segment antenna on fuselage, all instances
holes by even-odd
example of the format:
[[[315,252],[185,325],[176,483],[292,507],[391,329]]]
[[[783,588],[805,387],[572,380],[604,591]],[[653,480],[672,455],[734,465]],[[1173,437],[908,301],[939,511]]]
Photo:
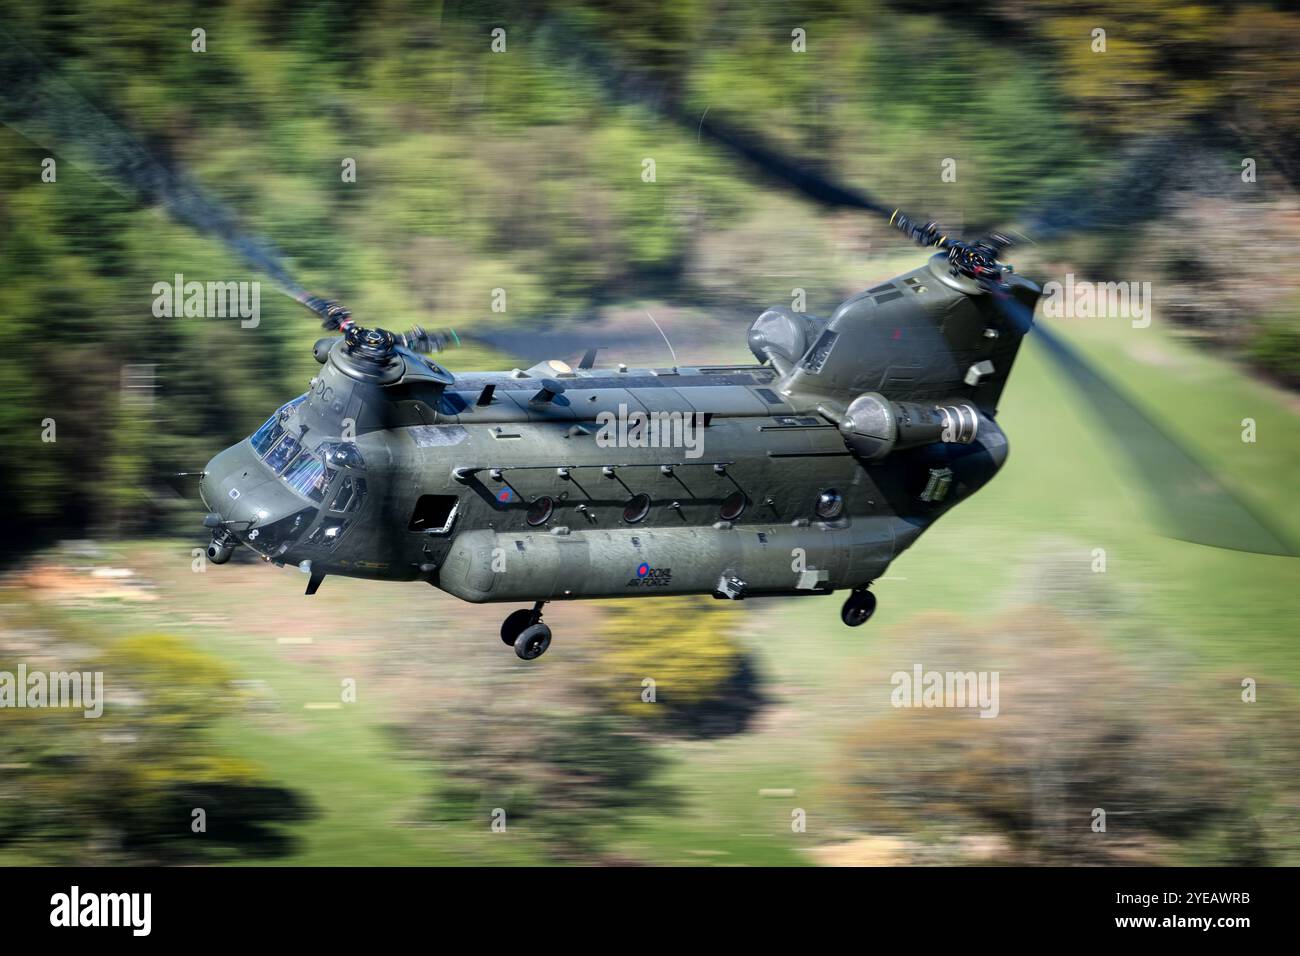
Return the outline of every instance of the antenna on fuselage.
[[[664,340],[672,357],[673,363],[673,367],[674,373],[678,368],[678,361],[674,350],[665,332],[659,324],[648,311],[644,312],[660,333]]]

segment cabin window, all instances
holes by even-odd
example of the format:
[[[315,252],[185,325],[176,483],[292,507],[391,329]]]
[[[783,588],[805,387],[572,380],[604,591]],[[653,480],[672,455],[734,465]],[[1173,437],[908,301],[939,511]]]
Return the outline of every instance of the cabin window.
[[[535,499],[530,504],[526,514],[526,520],[528,525],[536,527],[544,524],[551,518],[554,508],[554,500],[548,496],[542,496]]]
[[[245,532],[245,541],[254,550],[269,557],[277,553],[283,553],[316,518],[318,511],[314,508],[306,508],[294,514],[261,527],[254,527]]]
[[[833,520],[838,518],[842,515],[844,508],[843,497],[839,491],[833,488],[824,490],[819,494],[815,509],[817,517],[824,520]]]
[[[727,496],[721,504],[719,514],[721,519],[727,521],[734,521],[742,515],[748,503],[746,497],[741,491],[736,491]]]
[[[433,534],[444,533],[449,530],[454,519],[458,498],[452,495],[422,495],[417,502],[408,526],[408,530]]]
[[[651,499],[649,495],[644,493],[640,493],[627,500],[623,513],[623,520],[628,523],[637,523],[643,520],[648,514],[651,508]]]

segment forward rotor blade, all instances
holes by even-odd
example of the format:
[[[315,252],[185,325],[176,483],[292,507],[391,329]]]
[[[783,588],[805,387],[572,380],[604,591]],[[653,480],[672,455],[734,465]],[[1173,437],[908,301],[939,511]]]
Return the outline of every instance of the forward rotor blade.
[[[615,62],[603,49],[588,41],[582,29],[571,17],[555,13],[535,33],[550,59],[572,62],[582,72],[597,77],[606,96],[617,102],[643,107],[738,156],[769,179],[827,207],[860,209],[888,216],[893,209],[860,192],[831,180],[766,144],[753,134],[736,129],[714,119],[688,111],[665,85]]]
[[[221,242],[243,259],[272,279],[281,292],[296,297],[304,293],[276,249],[267,241],[243,231],[233,213],[202,190],[195,181],[164,162],[142,142],[119,125],[51,67],[31,53],[15,38],[0,28],[0,85],[7,91],[0,99],[0,121],[32,142],[60,155],[134,202],[163,209],[171,218]]]
[[[732,151],[771,179],[827,207],[860,209],[888,216],[893,210],[856,191],[832,181],[757,141],[724,124],[709,120],[707,116],[700,119],[695,127],[703,137]],[[675,110],[668,115],[689,130],[694,124],[691,119]]]

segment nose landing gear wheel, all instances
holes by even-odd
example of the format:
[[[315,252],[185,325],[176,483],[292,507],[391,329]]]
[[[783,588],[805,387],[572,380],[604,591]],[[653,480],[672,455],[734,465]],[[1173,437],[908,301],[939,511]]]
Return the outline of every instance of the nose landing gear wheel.
[[[551,630],[545,623],[537,623],[529,626],[520,633],[514,642],[514,646],[517,656],[523,660],[531,660],[535,659],[545,652],[551,641]]]
[[[873,615],[877,602],[876,596],[869,590],[863,589],[854,592],[845,600],[841,614],[843,623],[851,627],[856,627],[865,623]]]

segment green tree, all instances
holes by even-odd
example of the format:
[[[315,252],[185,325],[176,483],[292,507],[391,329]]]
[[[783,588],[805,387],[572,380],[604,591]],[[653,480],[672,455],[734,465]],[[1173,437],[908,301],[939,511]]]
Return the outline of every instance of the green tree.
[[[735,636],[744,619],[743,611],[709,598],[693,597],[657,598],[651,610],[644,601],[633,599],[602,603],[601,646],[593,665],[593,680],[605,699],[620,712],[644,721],[647,727],[688,735],[707,736],[739,732],[763,704],[758,676],[750,656]]]
[[[616,715],[585,713],[531,713],[511,720],[495,709],[463,714],[440,729],[435,750],[443,776],[434,798],[433,813],[440,818],[481,823],[485,828],[495,821],[537,843],[547,855],[561,861],[588,861],[610,851],[617,841],[633,833],[638,817],[670,810],[676,803],[675,793],[658,781],[667,761],[627,720]]]
[[[242,855],[272,857],[288,852],[292,844],[291,824],[304,821],[313,812],[295,792],[268,784],[258,767],[214,748],[209,734],[215,722],[239,712],[239,698],[228,667],[184,640],[164,635],[142,635],[105,644],[101,653],[76,661],[67,656],[56,670],[102,671],[106,701],[100,718],[87,720],[79,709],[27,709],[6,711],[2,758],[8,767],[0,778],[0,848],[49,863],[86,865],[169,864],[217,861]],[[16,662],[0,660],[0,670],[17,672]],[[46,650],[71,655],[57,646]]]

